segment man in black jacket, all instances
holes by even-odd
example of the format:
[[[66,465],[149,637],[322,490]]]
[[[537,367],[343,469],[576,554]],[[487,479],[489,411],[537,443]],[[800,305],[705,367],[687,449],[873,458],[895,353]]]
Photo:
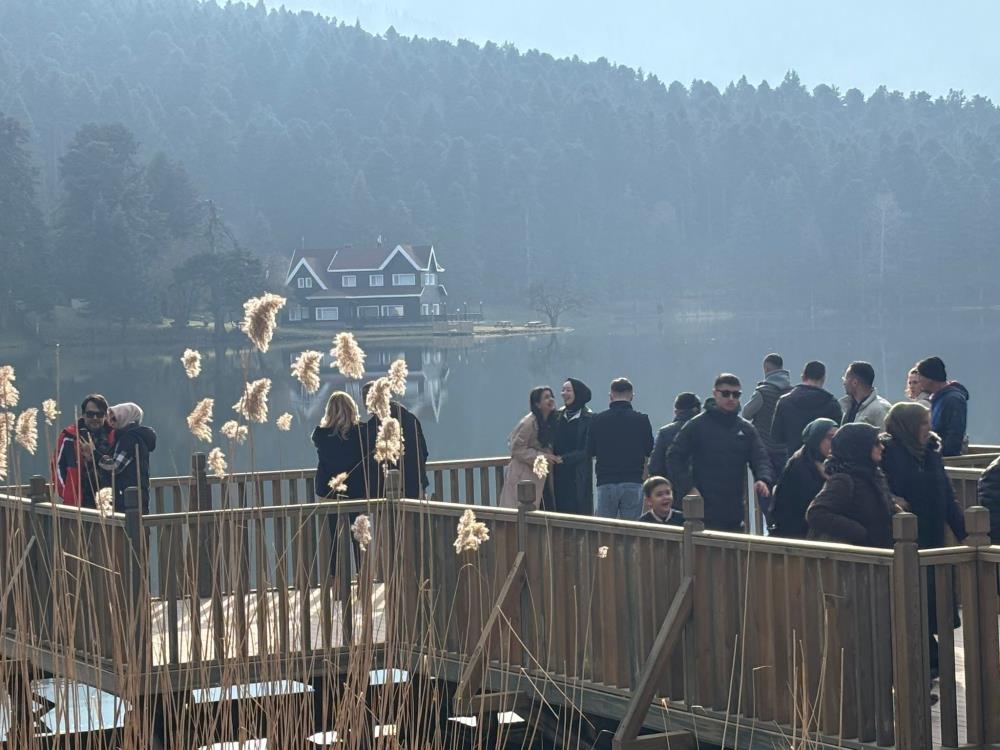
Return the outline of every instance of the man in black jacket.
[[[706,403],[705,411],[691,419],[681,430],[667,454],[668,477],[678,498],[682,498],[695,486],[703,498],[706,528],[727,531],[739,531],[743,529],[744,505],[747,498],[746,472],[749,465],[755,479],[754,490],[759,497],[768,498],[774,481],[770,459],[763,442],[752,424],[739,416],[740,381],[734,374],[722,374],[716,379],[713,392],[714,403]]]
[[[649,476],[666,476],[666,454],[680,430],[687,422],[701,411],[701,402],[694,393],[682,392],[676,398],[674,404],[674,420],[658,429],[649,463]]]
[[[631,408],[634,390],[630,381],[624,377],[611,382],[609,408],[593,417],[588,438],[588,453],[596,459],[597,508],[596,516],[636,521],[643,511],[642,484],[646,461],[653,447],[652,429],[648,416]]]
[[[403,454],[398,468],[402,471],[403,496],[412,499],[422,499],[429,482],[426,472],[428,453],[427,445],[419,419],[399,402],[390,401],[390,415],[399,421],[403,437]],[[369,468],[369,480],[372,497],[382,497],[384,493],[382,472],[376,461],[369,459],[367,463]],[[372,413],[367,422],[367,429],[362,431],[367,437],[369,455],[374,449],[374,444],[378,429],[378,417]],[[366,400],[373,383],[369,382],[362,387],[362,396]]]
[[[826,372],[825,364],[818,361],[809,361],[802,372],[802,382],[778,400],[771,428],[771,439],[777,444],[784,444],[786,452],[786,459],[802,445],[802,433],[806,425],[819,418],[829,418],[840,424],[843,414],[840,404],[834,396],[823,388]]]
[[[978,504],[987,508],[990,513],[990,533],[992,545],[1000,544],[1000,457],[991,463],[981,476],[978,486]]]

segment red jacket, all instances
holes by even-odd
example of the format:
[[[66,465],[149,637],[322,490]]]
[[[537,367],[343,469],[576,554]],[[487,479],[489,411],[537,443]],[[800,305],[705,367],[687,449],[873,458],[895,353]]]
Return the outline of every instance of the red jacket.
[[[81,430],[93,441],[93,436],[81,422],[68,426],[60,432],[52,459],[52,474],[56,493],[65,504],[77,506],[94,507],[95,479],[100,487],[111,485],[103,480],[105,472],[100,469],[96,460],[85,481],[80,471],[80,443],[78,436]],[[99,439],[95,445],[95,450],[99,455],[105,452],[110,453],[114,444],[114,431],[109,429],[106,439]]]

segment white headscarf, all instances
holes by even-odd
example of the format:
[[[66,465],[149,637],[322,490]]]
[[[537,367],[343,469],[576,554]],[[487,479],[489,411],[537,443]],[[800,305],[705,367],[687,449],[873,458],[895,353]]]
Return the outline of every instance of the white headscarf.
[[[133,423],[141,424],[143,417],[143,410],[137,404],[130,402],[126,402],[110,407],[109,412],[114,414],[115,420],[114,429],[121,429]]]

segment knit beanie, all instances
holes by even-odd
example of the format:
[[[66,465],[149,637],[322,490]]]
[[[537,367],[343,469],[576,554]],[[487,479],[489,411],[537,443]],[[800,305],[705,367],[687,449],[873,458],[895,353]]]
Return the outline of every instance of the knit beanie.
[[[935,382],[947,382],[947,376],[944,362],[939,357],[933,356],[919,361],[916,366],[919,375]]]
[[[682,392],[675,398],[674,407],[677,410],[684,410],[697,409],[701,408],[701,403],[696,394],[689,392]]]

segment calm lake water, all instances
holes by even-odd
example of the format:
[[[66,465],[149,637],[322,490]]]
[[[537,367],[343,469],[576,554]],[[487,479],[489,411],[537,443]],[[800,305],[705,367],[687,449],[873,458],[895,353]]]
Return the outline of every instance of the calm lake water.
[[[951,377],[962,382],[971,390],[969,430],[973,442],[1000,443],[1000,396],[994,378],[1000,358],[1000,314],[967,313],[926,320],[896,320],[882,326],[796,323],[777,319],[736,319],[680,323],[653,314],[613,320],[574,320],[575,331],[553,335],[478,340],[404,340],[392,343],[362,341],[370,376],[382,375],[393,358],[405,356],[411,373],[405,402],[422,420],[433,460],[501,455],[506,452],[506,435],[527,409],[527,393],[534,384],[550,384],[556,391],[567,375],[581,379],[594,389],[592,408],[603,409],[609,380],[624,374],[636,385],[636,407],[649,414],[655,427],[670,420],[675,393],[690,389],[705,397],[718,371],[735,371],[748,392],[760,377],[760,361],[769,350],[781,352],[794,378],[806,360],[818,357],[828,365],[828,389],[841,395],[840,375],[851,359],[866,359],[876,366],[878,390],[892,401],[900,399],[907,370],[918,359],[933,353],[944,357]],[[184,348],[181,344],[158,352],[147,347],[61,347],[60,406],[68,415],[89,391],[103,392],[111,402],[136,401],[146,410],[145,422],[156,430],[160,440],[152,459],[153,475],[188,474],[191,452],[212,447],[193,441],[184,419],[199,398],[215,398],[215,428],[231,417],[245,377],[239,349],[206,350],[201,377],[189,381],[178,360]],[[249,377],[271,377],[270,424],[254,427],[255,465],[260,470],[314,466],[315,457],[309,437],[332,390],[346,389],[359,399],[359,383],[348,383],[325,362],[322,387],[316,395],[307,397],[289,373],[289,362],[304,348],[328,351],[333,331],[308,343],[276,348],[249,361]],[[0,363],[15,365],[22,408],[57,395],[54,346],[0,354]],[[19,450],[21,477],[48,471],[44,455],[31,457]],[[288,410],[294,417],[292,432],[282,433],[274,427],[273,418]],[[229,466],[244,469],[250,466],[249,446],[243,445]],[[45,453],[56,435],[50,428],[38,453]]]

